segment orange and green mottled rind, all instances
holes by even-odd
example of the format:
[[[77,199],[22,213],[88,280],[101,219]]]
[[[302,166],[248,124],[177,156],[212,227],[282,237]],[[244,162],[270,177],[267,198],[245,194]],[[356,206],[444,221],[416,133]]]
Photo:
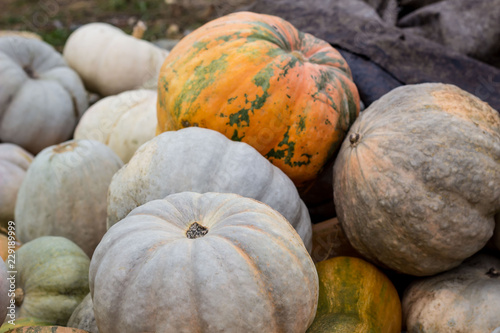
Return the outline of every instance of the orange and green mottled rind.
[[[361,259],[352,257],[336,257],[316,264],[319,280],[319,296],[316,317],[306,333],[396,333],[401,333],[402,315],[401,303],[397,292],[391,281],[373,265]]]
[[[239,12],[212,21],[186,36],[171,52],[164,63],[159,76],[158,97],[158,133],[190,126],[199,126],[219,131],[231,139],[248,143],[288,175],[296,185],[301,186],[314,179],[327,161],[339,147],[348,129],[359,114],[359,95],[346,62],[338,52],[327,43],[309,34],[300,32],[289,23],[277,17],[246,12]]]
[[[14,322],[8,323],[12,320],[11,317],[7,316],[4,323],[1,325],[0,329],[0,333],[4,333],[19,328],[29,326],[35,326],[39,327],[46,326],[51,326],[54,324],[41,319],[30,317],[16,318]]]

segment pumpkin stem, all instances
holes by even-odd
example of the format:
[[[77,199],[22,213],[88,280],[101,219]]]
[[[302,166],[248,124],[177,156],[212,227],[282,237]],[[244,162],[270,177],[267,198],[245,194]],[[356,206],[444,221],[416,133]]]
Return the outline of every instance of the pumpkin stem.
[[[67,151],[72,151],[79,145],[75,142],[71,142],[69,143],[64,143],[60,144],[53,148],[53,152],[56,153],[63,153]]]
[[[192,239],[202,237],[207,234],[209,230],[205,227],[196,222],[192,223],[186,233],[187,238]]]
[[[299,61],[304,62],[306,61],[306,59],[303,53],[302,53],[299,51],[295,50],[291,52],[292,55],[299,59]]]
[[[486,274],[487,275],[492,278],[498,278],[500,276],[500,272],[493,267],[491,267]]]
[[[19,307],[20,306],[22,305],[24,298],[24,292],[22,288],[16,288],[15,291],[15,305]]]
[[[29,77],[34,79],[38,78],[37,76],[31,67],[27,66],[23,67],[23,69],[25,72]]]
[[[351,145],[351,146],[355,147],[359,142],[360,138],[360,134],[358,133],[354,133],[350,134],[349,138]]]
[[[133,29],[132,36],[138,39],[142,39],[145,31],[147,30],[147,27],[143,21],[139,20],[134,26]]]

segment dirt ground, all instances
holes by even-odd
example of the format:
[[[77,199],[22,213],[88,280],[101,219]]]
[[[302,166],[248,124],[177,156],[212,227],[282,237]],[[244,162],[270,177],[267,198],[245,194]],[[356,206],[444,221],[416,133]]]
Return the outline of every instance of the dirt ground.
[[[0,0],[0,30],[25,30],[36,32],[47,42],[61,50],[70,33],[80,26],[90,22],[106,22],[117,26],[130,33],[135,23],[139,20],[144,21],[148,28],[143,39],[154,40],[166,38],[173,39],[179,39],[188,32],[195,29],[216,16],[216,8],[207,1],[197,0],[198,3],[184,1],[180,4],[175,0],[83,0]]]

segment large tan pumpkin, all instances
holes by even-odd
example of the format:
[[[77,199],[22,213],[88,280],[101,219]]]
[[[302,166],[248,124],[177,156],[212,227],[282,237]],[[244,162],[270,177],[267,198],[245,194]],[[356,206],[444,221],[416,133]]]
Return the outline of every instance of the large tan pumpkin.
[[[104,96],[114,95],[129,90],[141,88],[145,84],[156,81],[161,66],[169,51],[161,49],[149,42],[125,34],[121,29],[105,23],[90,23],[79,28],[71,34],[66,43],[63,52],[64,58],[73,69],[81,76],[86,87],[90,90]]]
[[[60,143],[70,138],[79,119],[88,106],[87,94],[79,77],[66,63],[60,54],[51,45],[36,39],[17,37],[0,37],[0,141],[14,143],[19,145],[34,154],[51,145]]]
[[[157,123],[156,109],[157,91],[149,90],[137,90],[127,91],[115,96],[110,96],[100,100],[89,108],[76,127],[74,135],[74,139],[87,139],[99,141],[107,145],[121,158],[124,163],[128,162],[138,147],[155,136]]]
[[[14,213],[16,200],[19,188],[25,176],[27,170],[34,156],[17,145],[4,143],[5,144],[0,144],[0,227],[7,228],[7,222],[14,220]]]
[[[457,268],[441,274],[415,281],[406,290],[403,297],[403,315],[409,333],[454,333],[458,332],[477,333],[489,333],[500,326],[500,259],[491,256],[480,254],[467,260]]]
[[[187,191],[202,193],[209,192],[234,193],[264,202],[281,213],[295,228],[303,240],[308,250],[312,250],[312,231],[310,218],[307,210],[291,180],[281,171],[246,143],[231,141],[218,132],[202,128],[192,127],[176,131],[165,132],[146,143],[137,151],[128,164],[116,173],[109,187],[108,202],[108,227],[122,219],[136,207],[155,199],[160,199],[172,194]]]
[[[335,204],[338,217],[351,244],[364,256],[375,262],[403,273],[420,276],[436,274],[457,266],[465,259],[480,250],[492,236],[495,224],[494,215],[500,212],[500,117],[497,111],[474,96],[452,85],[430,83],[404,86],[393,90],[371,105],[352,126],[335,162],[334,173]]]
[[[90,287],[97,325],[100,333],[174,332],[267,332],[303,333],[313,321],[318,301],[318,277],[312,260],[297,233],[281,214],[258,201],[233,194],[183,192],[171,195],[164,199],[151,201],[135,209],[124,219],[110,228],[95,251],[90,267]]]
[[[123,164],[119,157],[108,147],[100,142],[89,140],[72,140],[56,146],[48,147],[37,155],[30,166],[19,191],[15,210],[16,232],[20,240],[24,243],[44,235],[63,236],[73,241],[84,250],[90,258],[106,229],[106,199],[108,187],[113,175]]]

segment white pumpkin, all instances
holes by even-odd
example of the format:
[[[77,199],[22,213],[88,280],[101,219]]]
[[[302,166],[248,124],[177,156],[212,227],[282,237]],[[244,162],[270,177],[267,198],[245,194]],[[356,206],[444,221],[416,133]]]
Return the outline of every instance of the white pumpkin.
[[[152,200],[163,198],[171,194],[189,191],[201,193],[210,192],[233,193],[258,200],[270,206],[282,214],[294,227],[303,240],[308,250],[312,250],[312,227],[308,211],[292,181],[278,168],[274,166],[256,150],[246,143],[233,141],[218,132],[203,128],[190,127],[176,131],[164,132],[139,148],[129,162],[114,176],[109,188],[108,199],[108,228],[123,218],[136,207]]]
[[[77,244],[90,257],[106,230],[106,197],[109,184],[113,175],[123,164],[119,157],[108,147],[100,142],[89,140],[72,140],[56,146],[48,147],[37,155],[28,169],[26,176],[19,190],[15,210],[16,231],[19,239],[23,243],[45,235],[66,237]]]
[[[458,332],[477,333],[490,333],[500,326],[500,260],[492,256],[480,254],[466,260],[458,267],[447,272],[413,282],[406,290],[403,297],[403,315],[409,333],[423,332],[428,333],[454,333]]]
[[[65,44],[63,55],[69,65],[79,73],[88,89],[103,96],[114,95],[124,91],[141,88],[145,84],[156,82],[160,68],[169,52],[146,41],[138,39],[125,33],[121,29],[105,23],[90,23],[79,28],[72,33]]]
[[[0,141],[14,143],[35,154],[48,146],[60,143],[70,138],[79,119],[88,106],[87,94],[79,77],[72,69],[68,67],[61,55],[51,45],[36,39],[9,36],[0,38]]]
[[[7,222],[14,220],[14,213],[16,200],[19,188],[24,178],[28,168],[33,159],[33,156],[22,148],[13,144],[4,143],[0,145],[0,226],[7,228]]]
[[[110,228],[98,246],[90,263],[89,280],[96,322],[100,333],[174,332],[178,333],[199,332],[267,332],[303,333],[312,322],[316,313],[319,286],[316,269],[299,236],[283,216],[268,206],[257,201],[234,194],[182,192],[149,202],[135,209],[124,219]]]
[[[99,141],[107,145],[121,158],[124,163],[128,162],[134,153],[141,145],[155,136],[157,123],[156,109],[157,91],[142,89],[138,90],[127,91],[115,96],[110,96],[100,100],[89,108],[80,121],[75,130],[74,139],[87,139]]]

